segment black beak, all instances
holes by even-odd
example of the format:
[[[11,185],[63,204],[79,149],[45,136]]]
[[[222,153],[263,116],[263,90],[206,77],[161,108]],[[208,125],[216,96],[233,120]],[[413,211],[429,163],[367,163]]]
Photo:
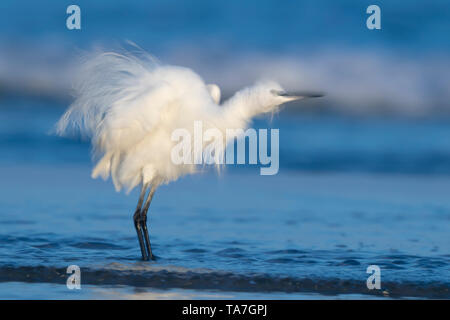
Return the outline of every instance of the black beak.
[[[323,97],[325,94],[321,92],[303,91],[299,91],[295,92],[277,92],[279,96],[283,96],[283,97],[296,99],[307,98],[314,98]]]

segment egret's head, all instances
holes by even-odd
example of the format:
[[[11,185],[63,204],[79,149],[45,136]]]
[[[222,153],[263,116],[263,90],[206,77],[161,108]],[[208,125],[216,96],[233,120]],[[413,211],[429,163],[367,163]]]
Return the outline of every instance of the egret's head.
[[[290,92],[285,90],[277,83],[273,81],[266,81],[258,84],[252,88],[254,96],[258,101],[257,101],[260,106],[262,112],[270,112],[274,110],[279,106],[283,104],[291,101],[298,100],[306,98],[319,97],[324,95],[320,93],[306,92]]]

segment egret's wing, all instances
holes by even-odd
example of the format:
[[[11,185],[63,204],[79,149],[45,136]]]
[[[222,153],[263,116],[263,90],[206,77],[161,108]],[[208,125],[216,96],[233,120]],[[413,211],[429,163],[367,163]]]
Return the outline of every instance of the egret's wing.
[[[57,133],[64,135],[74,131],[91,138],[94,154],[99,160],[93,170],[92,177],[102,176],[105,180],[110,174],[117,191],[125,185],[130,190],[150,172],[149,166],[152,162],[162,165],[166,171],[167,160],[170,155],[170,143],[167,139],[167,133],[174,129],[189,125],[206,114],[216,112],[218,108],[200,76],[186,68],[160,65],[150,56],[144,53],[140,56],[114,53],[100,53],[86,60],[81,69],[75,85],[76,99],[57,124]],[[163,135],[162,140],[158,134]]]
[[[103,153],[111,150],[124,148],[140,140],[155,124],[158,120],[160,111],[164,104],[161,97],[165,99],[176,98],[166,92],[170,88],[155,75],[155,70],[160,66],[149,54],[143,54],[139,56],[120,54],[112,52],[94,54],[84,62],[75,83],[75,93],[76,99],[57,124],[57,132],[62,135],[78,131],[82,136],[91,137],[95,152]]]

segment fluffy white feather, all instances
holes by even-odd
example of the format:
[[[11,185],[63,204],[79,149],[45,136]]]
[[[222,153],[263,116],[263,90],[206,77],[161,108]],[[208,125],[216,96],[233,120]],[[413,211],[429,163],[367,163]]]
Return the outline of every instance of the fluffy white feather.
[[[186,68],[161,64],[147,54],[134,55],[111,52],[99,52],[86,59],[75,82],[75,100],[56,125],[58,134],[65,135],[74,131],[91,139],[94,155],[98,161],[92,172],[93,179],[99,176],[105,179],[111,176],[117,191],[124,187],[129,191],[140,183],[157,185],[175,180],[182,175],[195,172],[197,166],[186,164],[178,165],[171,163],[171,151],[175,143],[171,139],[171,134],[175,129],[182,128],[192,132],[194,121],[202,121],[205,130],[214,127],[225,133],[226,129],[245,128],[253,117],[261,113],[272,112],[281,104],[295,98],[277,94],[284,91],[279,84],[270,81],[262,82],[238,92],[220,106],[220,88],[215,85],[206,85],[199,75]]]

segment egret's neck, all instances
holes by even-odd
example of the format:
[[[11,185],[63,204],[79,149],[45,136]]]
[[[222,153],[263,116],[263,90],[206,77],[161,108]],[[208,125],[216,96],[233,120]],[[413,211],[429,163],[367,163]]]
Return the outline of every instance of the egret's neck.
[[[225,120],[229,124],[234,127],[245,127],[248,122],[252,120],[252,118],[261,113],[266,112],[263,109],[263,104],[259,96],[250,88],[246,88],[238,92],[223,104]]]

